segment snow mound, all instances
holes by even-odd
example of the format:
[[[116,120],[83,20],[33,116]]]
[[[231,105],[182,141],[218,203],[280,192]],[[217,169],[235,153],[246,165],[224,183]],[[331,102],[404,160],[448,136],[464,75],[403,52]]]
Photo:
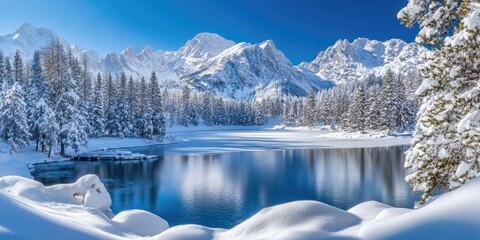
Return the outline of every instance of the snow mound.
[[[219,229],[213,229],[198,225],[189,224],[187,225],[181,225],[173,227],[169,229],[158,235],[154,236],[151,240],[207,240],[218,239],[213,236],[218,232],[225,230]]]
[[[394,209],[395,212],[385,212],[384,215],[391,215],[387,217],[379,215],[375,221],[362,227],[360,231],[359,236],[364,239],[466,239],[480,239],[479,228],[480,230],[480,193],[480,178],[476,178],[454,191],[442,195],[428,205],[416,210]]]
[[[159,235],[156,239],[213,239],[237,240],[246,239],[283,239],[287,240],[302,239],[308,239],[331,238],[336,237],[335,233],[346,228],[359,224],[361,219],[352,214],[334,207],[315,201],[296,201],[263,209],[259,212],[250,218],[229,230],[215,229],[208,228],[196,225],[187,225],[171,228]]]
[[[89,174],[79,178],[75,183],[67,184],[60,184],[47,187],[36,181],[18,176],[7,176],[0,178],[0,189],[1,189],[15,196],[20,196],[36,202],[57,202],[73,204],[80,204],[84,206],[98,209],[101,211],[105,211],[109,209],[111,205],[111,199],[110,195],[103,184],[98,177],[99,176]]]
[[[128,211],[123,211],[117,214],[112,220],[119,223],[122,228],[126,230],[141,236],[153,236],[159,234],[169,228],[168,222],[154,214],[143,210],[126,210]]]
[[[390,206],[374,201],[368,201],[357,205],[349,209],[348,212],[353,214],[357,216],[364,221],[368,221],[373,220],[382,212],[386,209],[391,208]]]

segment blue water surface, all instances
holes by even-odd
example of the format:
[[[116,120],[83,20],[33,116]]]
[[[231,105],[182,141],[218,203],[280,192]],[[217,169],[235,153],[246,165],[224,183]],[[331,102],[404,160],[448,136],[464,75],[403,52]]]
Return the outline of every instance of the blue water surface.
[[[129,209],[142,209],[150,211],[167,220],[171,226],[190,223],[212,227],[229,228],[243,221],[263,208],[296,200],[317,200],[343,209],[347,209],[367,200],[375,200],[396,207],[412,207],[414,202],[418,197],[414,196],[404,178],[406,173],[403,167],[405,146],[352,149],[307,149],[226,153],[203,155],[164,155],[162,146],[129,149],[129,151],[158,155],[158,159],[144,161],[122,162],[109,161],[95,162],[77,162],[73,161],[36,165],[32,173],[34,179],[47,185],[73,182],[85,174],[97,174],[105,184],[112,198],[112,210],[116,213]]]

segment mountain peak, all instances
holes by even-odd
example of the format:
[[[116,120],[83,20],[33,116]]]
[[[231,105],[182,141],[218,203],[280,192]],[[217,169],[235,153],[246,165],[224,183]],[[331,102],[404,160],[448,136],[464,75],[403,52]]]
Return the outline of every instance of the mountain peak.
[[[217,34],[205,32],[197,34],[194,38],[190,40],[178,51],[181,56],[185,58],[192,58],[196,59],[207,58],[216,56],[228,48],[229,48],[236,44],[232,41],[226,39]]]
[[[33,25],[28,22],[23,22],[15,32],[28,32],[36,30],[37,28],[33,26]]]
[[[271,40],[267,40],[261,43],[260,44],[259,46],[264,49],[268,48],[272,49],[276,49],[275,43]]]
[[[142,53],[144,53],[148,55],[151,55],[153,52],[153,48],[149,45],[148,45],[143,49]],[[133,50],[132,48],[131,50]]]

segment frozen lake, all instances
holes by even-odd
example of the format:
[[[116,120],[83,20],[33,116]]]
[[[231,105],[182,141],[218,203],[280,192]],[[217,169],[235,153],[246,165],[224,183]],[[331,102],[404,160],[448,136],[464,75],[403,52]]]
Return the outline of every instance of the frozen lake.
[[[105,184],[112,197],[112,209],[115,213],[128,209],[144,209],[155,213],[165,219],[172,225],[192,223],[213,227],[229,228],[251,216],[262,208],[296,200],[317,200],[343,209],[347,209],[359,203],[369,200],[375,200],[396,207],[412,207],[416,197],[412,195],[408,184],[404,181],[405,171],[403,166],[405,146],[392,146],[372,148],[268,150],[195,155],[187,155],[180,153],[170,153],[161,146],[153,147],[129,148],[134,152],[159,155],[158,159],[154,160],[134,162],[66,162],[38,165],[32,173],[34,179],[48,185],[59,183],[73,182],[79,177],[90,173],[97,174]]]

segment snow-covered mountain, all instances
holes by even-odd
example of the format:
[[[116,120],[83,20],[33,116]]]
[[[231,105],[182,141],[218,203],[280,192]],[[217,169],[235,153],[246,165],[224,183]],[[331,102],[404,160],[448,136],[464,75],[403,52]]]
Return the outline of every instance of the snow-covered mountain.
[[[332,86],[330,82],[322,85],[323,81],[320,78],[312,79],[307,78],[304,73],[296,69],[283,53],[277,49],[273,41],[269,40],[258,44],[239,43],[225,50],[216,56],[206,61],[201,69],[191,74],[185,75],[182,80],[202,90],[208,90],[215,93],[234,98],[248,98],[254,96],[258,97],[275,96],[281,96],[281,94],[286,94],[300,96],[307,95],[311,89],[317,90],[323,87]]]
[[[86,56],[92,73],[111,73],[118,76],[122,71],[137,79],[143,76],[147,77],[155,70],[163,86],[178,87],[188,84],[198,90],[208,90],[220,95],[236,98],[246,98],[270,96],[284,93],[300,96],[306,95],[311,89],[315,90],[333,86],[333,82],[338,83],[366,78],[369,74],[381,74],[388,66],[398,71],[405,71],[414,69],[421,60],[419,56],[425,49],[415,44],[409,44],[397,39],[382,42],[360,38],[351,43],[347,41],[340,41],[322,53],[311,63],[302,63],[298,66],[294,66],[276,46],[271,40],[256,44],[244,43],[236,43],[213,33],[201,33],[197,35],[177,51],[155,51],[149,45],[139,52],[130,47],[119,53],[110,53],[102,57],[93,50],[86,50],[69,43],[52,30],[44,28],[37,28],[28,23],[23,23],[15,32],[0,37],[0,49],[8,56],[12,56],[17,48],[25,58],[30,59],[35,51],[45,49],[54,40],[58,39],[66,49],[70,49],[73,55],[79,58]]]
[[[331,80],[338,84],[349,81],[355,81],[362,80],[372,74],[381,75],[389,68],[396,72],[400,72],[405,73],[416,70],[418,64],[423,62],[421,54],[428,50],[425,48],[415,43],[407,43],[399,39],[392,39],[384,42],[362,38],[358,38],[351,43],[346,40],[339,40],[334,45],[319,53],[315,60],[309,63],[305,62],[301,63],[298,67],[308,70],[323,79]]]

